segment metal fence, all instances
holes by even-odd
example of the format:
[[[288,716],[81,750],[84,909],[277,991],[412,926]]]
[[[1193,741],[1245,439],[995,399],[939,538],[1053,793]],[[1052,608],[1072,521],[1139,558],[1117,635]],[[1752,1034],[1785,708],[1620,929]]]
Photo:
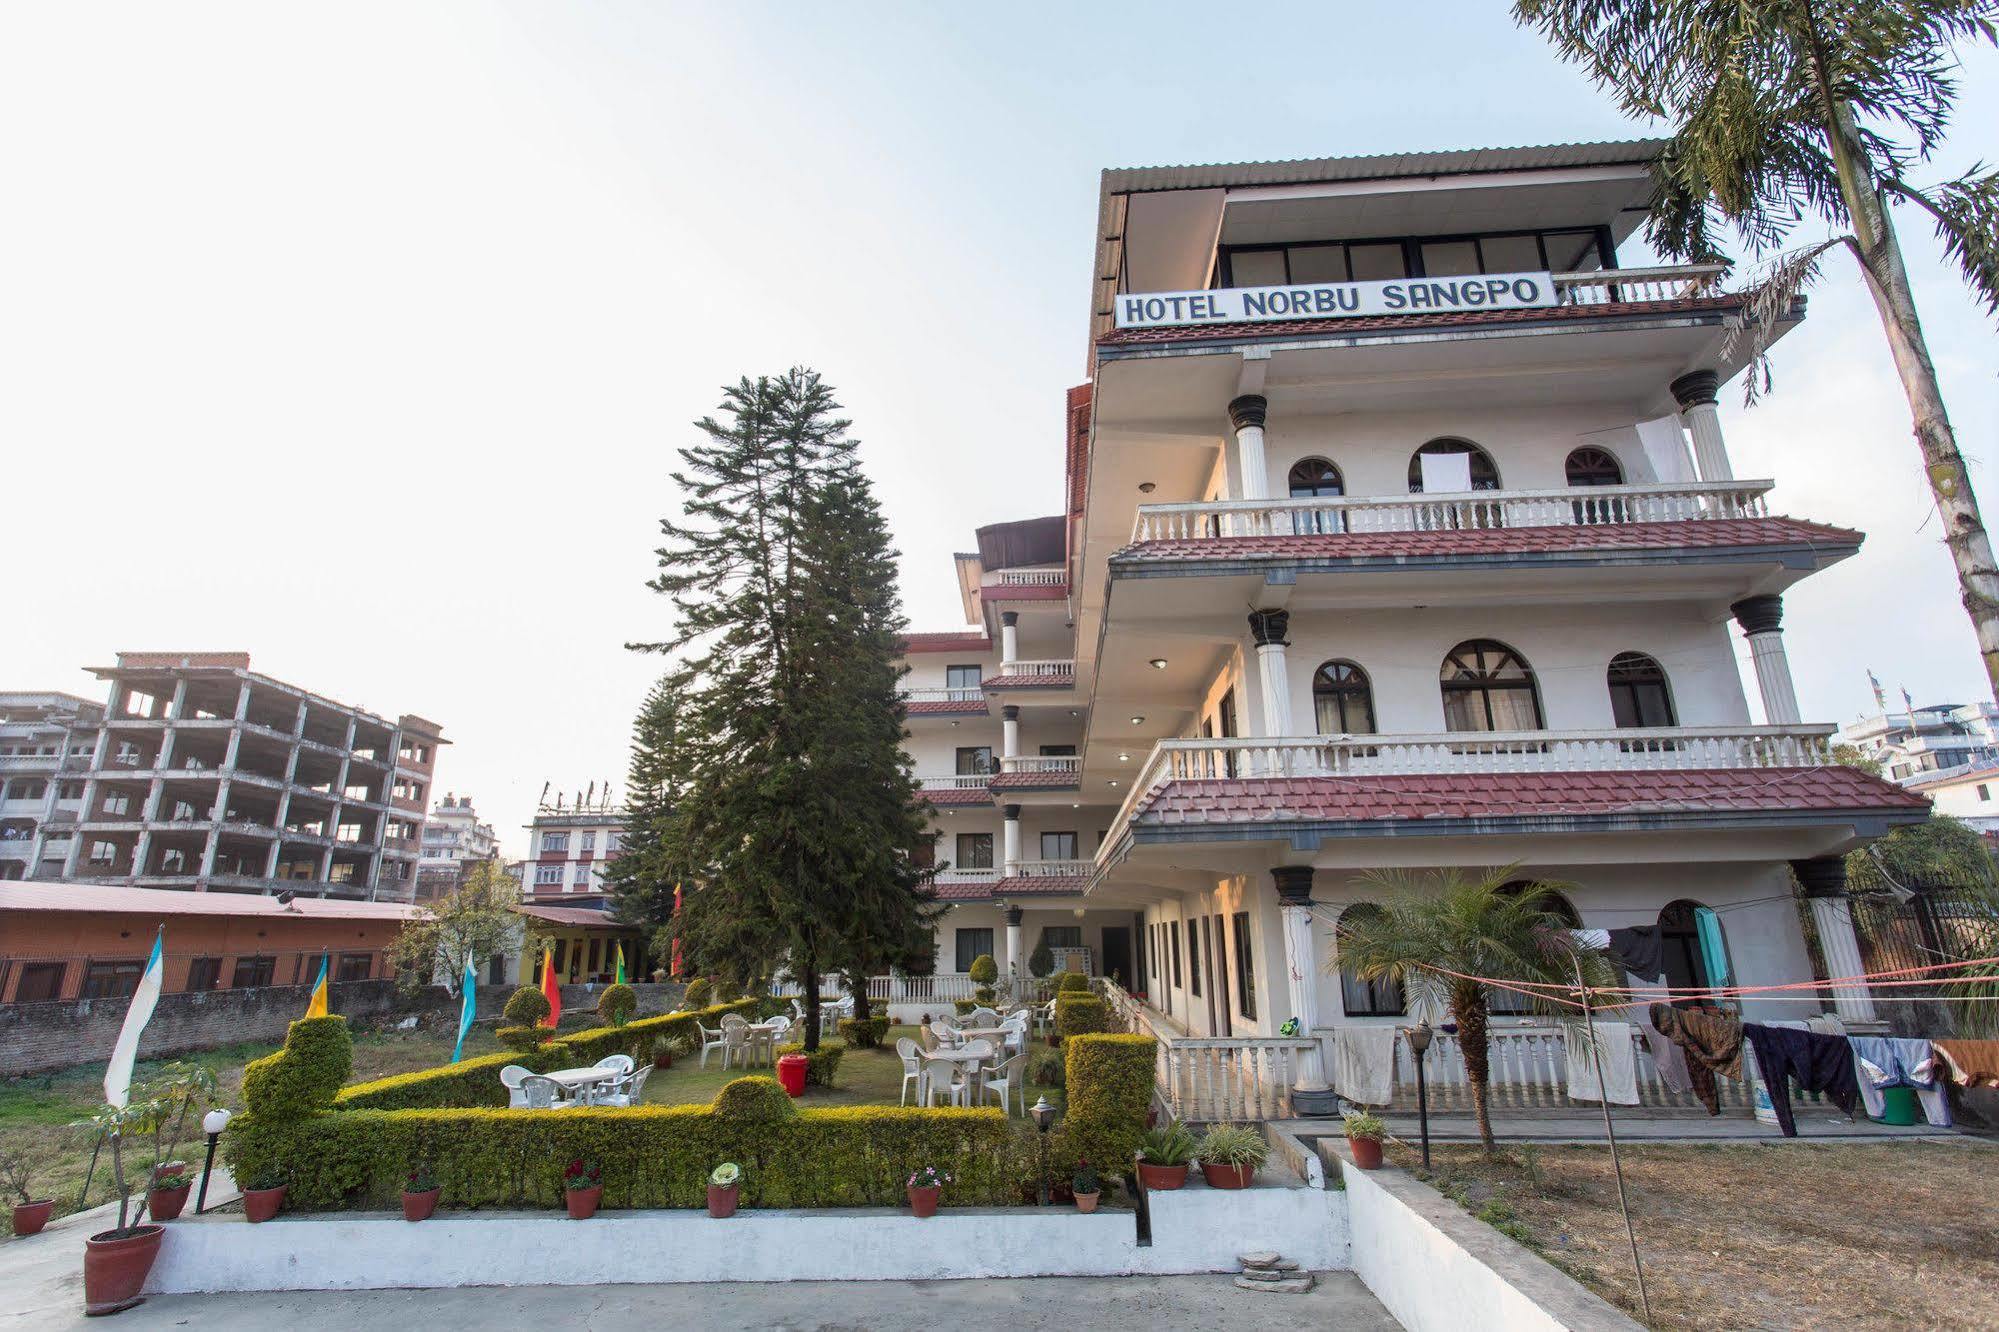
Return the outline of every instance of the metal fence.
[[[1869,973],[1999,956],[1999,915],[1988,901],[1973,893],[1947,887],[1920,888],[1904,902],[1888,894],[1854,895],[1851,911],[1863,963]],[[1956,1031],[1955,1017],[1944,1001],[1893,1004],[1887,1016],[1897,1027],[1943,1035]]]
[[[394,974],[386,952],[363,948],[339,950],[274,950],[267,952],[166,953],[163,957],[163,994],[309,985],[318,977],[322,957],[328,957],[330,979],[339,982],[388,978]],[[124,998],[135,992],[149,950],[97,955],[0,955],[0,1004]]]

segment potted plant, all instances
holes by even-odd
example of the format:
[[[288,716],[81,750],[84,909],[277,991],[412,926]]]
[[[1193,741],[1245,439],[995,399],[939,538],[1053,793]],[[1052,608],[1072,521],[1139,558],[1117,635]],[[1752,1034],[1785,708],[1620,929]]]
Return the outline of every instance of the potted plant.
[[[567,1211],[571,1219],[589,1219],[597,1212],[602,1197],[601,1170],[595,1161],[577,1157],[569,1163],[564,1174],[564,1189]]]
[[[281,1209],[289,1185],[283,1170],[275,1167],[265,1167],[248,1174],[243,1186],[243,1202],[246,1219],[254,1223],[266,1222],[274,1218]]]
[[[1071,1189],[1079,1213],[1088,1214],[1096,1210],[1100,1199],[1101,1185],[1097,1173],[1087,1160],[1079,1160],[1072,1174]]]
[[[1344,1128],[1355,1163],[1359,1168],[1371,1170],[1379,1167],[1383,1160],[1382,1142],[1387,1134],[1387,1126],[1380,1117],[1364,1112],[1350,1111],[1343,1114]]]
[[[1261,1135],[1249,1127],[1225,1123],[1212,1126],[1203,1136],[1198,1153],[1204,1177],[1210,1187],[1240,1189],[1248,1187],[1256,1171],[1268,1158],[1268,1145]]]
[[[153,1173],[147,1199],[147,1211],[155,1221],[164,1223],[178,1218],[184,1208],[192,1186],[192,1180],[183,1163],[168,1162],[157,1168]]]
[[[407,1221],[416,1222],[429,1218],[433,1214],[441,1195],[441,1187],[432,1169],[426,1164],[421,1164],[407,1174],[402,1197],[403,1213]]]
[[[931,1165],[926,1165],[910,1175],[906,1181],[906,1194],[914,1215],[919,1218],[933,1217],[937,1210],[942,1188],[952,1182],[952,1176]]]
[[[1141,1142],[1137,1167],[1141,1182],[1149,1191],[1167,1191],[1181,1189],[1186,1181],[1189,1165],[1195,1154],[1195,1141],[1191,1133],[1176,1121],[1165,1125],[1149,1130]]]
[[[51,1217],[55,1203],[53,1198],[35,1199],[31,1193],[31,1155],[25,1148],[13,1148],[0,1153],[0,1184],[17,1199],[12,1208],[12,1230],[18,1238],[39,1233]]]
[[[661,1036],[654,1039],[651,1046],[651,1060],[655,1069],[663,1071],[672,1068],[675,1052],[675,1040],[669,1036]]]
[[[718,1219],[725,1219],[735,1214],[738,1202],[741,1174],[740,1166],[732,1162],[723,1162],[712,1170],[707,1181],[707,1206],[710,1217]]]
[[[118,1195],[118,1225],[87,1238],[84,1260],[84,1290],[87,1314],[95,1316],[118,1312],[142,1302],[139,1293],[156,1258],[165,1227],[159,1224],[143,1222],[144,1206],[134,1209],[123,1157],[123,1143],[128,1133],[144,1133],[155,1127],[159,1107],[153,1101],[135,1100],[123,1106],[105,1104],[91,1117],[74,1125],[93,1129],[111,1148],[113,1183]]]

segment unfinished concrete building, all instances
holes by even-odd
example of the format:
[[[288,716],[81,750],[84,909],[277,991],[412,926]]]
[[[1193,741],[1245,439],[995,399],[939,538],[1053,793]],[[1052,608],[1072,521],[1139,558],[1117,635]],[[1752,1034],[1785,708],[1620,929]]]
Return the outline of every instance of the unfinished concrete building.
[[[120,653],[115,666],[91,669],[111,684],[104,723],[86,774],[80,808],[72,815],[76,829],[63,870],[64,879],[196,891],[293,892],[373,900],[408,901],[414,893],[421,835],[438,749],[444,742],[439,725],[408,713],[393,721],[251,671],[247,653]]]
[[[81,804],[85,772],[92,762],[103,705],[58,691],[0,691],[0,881],[55,876],[68,854],[70,832]],[[67,814],[68,825],[47,826]]]

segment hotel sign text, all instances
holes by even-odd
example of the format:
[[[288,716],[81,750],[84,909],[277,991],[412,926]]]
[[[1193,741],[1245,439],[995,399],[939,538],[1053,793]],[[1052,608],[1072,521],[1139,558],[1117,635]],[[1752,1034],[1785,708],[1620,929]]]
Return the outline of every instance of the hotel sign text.
[[[1552,275],[1541,272],[1219,289],[1191,292],[1122,294],[1115,298],[1115,324],[1121,329],[1404,314],[1485,309],[1520,309],[1557,305]]]

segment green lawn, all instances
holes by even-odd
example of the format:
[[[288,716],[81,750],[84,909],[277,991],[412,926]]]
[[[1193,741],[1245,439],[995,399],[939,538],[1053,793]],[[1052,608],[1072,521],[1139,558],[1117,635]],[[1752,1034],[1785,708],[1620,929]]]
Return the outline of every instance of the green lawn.
[[[892,1027],[882,1047],[872,1050],[849,1049],[842,1059],[833,1089],[809,1086],[799,1102],[801,1107],[879,1104],[898,1105],[902,1087],[902,1063],[894,1048],[897,1037],[915,1038],[915,1027]],[[699,1055],[677,1060],[672,1070],[655,1070],[647,1084],[644,1100],[651,1105],[707,1104],[724,1085],[738,1077],[752,1075],[775,1076],[773,1068],[761,1067],[722,1069],[720,1051],[710,1053],[707,1070],[699,1066]],[[1061,1090],[1030,1083],[1026,1102],[1031,1105],[1037,1095],[1045,1094],[1058,1108],[1062,1103]],[[914,1086],[909,1091],[909,1104],[916,1104]]]

